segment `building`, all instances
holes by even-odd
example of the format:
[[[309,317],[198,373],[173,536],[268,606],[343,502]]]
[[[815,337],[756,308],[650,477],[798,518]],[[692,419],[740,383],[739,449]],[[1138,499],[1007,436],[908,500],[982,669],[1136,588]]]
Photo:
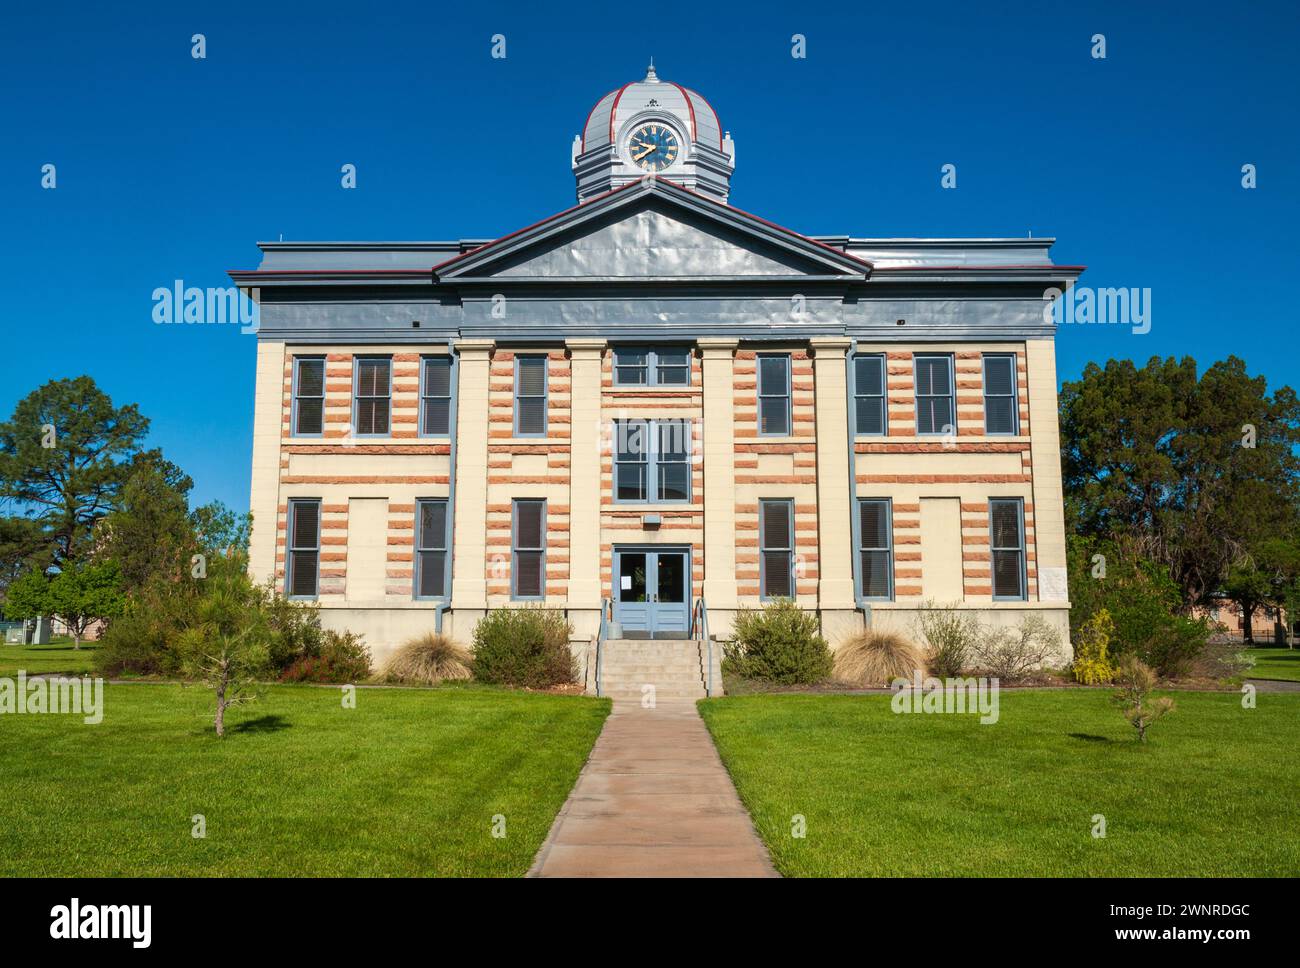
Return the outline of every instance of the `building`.
[[[567,610],[581,638],[596,636],[605,599],[626,637],[685,637],[698,599],[706,601],[711,631],[725,637],[736,608],[783,596],[817,612],[833,645],[865,622],[909,630],[923,601],[957,602],[1000,624],[1040,611],[1064,632],[1068,627],[1053,325],[1044,318],[1044,291],[1072,284],[1082,267],[1053,265],[1050,239],[890,239],[803,235],[730,205],[728,189],[737,151],[710,104],[695,92],[649,74],[599,99],[572,147],[578,205],[499,238],[432,242],[269,242],[257,269],[230,273],[239,285],[260,295],[252,488],[252,569],[259,578],[274,575],[290,595],[319,601],[327,624],[364,632],[377,656],[436,622],[465,642],[488,608],[538,601]]]

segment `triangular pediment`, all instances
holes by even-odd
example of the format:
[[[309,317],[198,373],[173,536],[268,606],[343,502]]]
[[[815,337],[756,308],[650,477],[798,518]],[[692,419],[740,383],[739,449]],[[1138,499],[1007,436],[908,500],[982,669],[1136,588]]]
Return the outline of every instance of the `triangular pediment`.
[[[486,279],[525,282],[670,280],[678,282],[708,280],[865,279],[870,265],[777,225],[657,179],[623,188],[476,249],[434,269],[441,281]]]

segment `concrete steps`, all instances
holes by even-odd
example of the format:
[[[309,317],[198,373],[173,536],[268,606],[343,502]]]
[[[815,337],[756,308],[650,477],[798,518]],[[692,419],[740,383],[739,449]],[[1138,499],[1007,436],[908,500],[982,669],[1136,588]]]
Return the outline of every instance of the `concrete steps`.
[[[640,700],[645,694],[644,687],[653,684],[655,699],[703,699],[707,693],[707,651],[695,640],[622,640],[605,641],[602,651],[601,694],[612,698]],[[714,644],[714,695],[721,695],[721,647]],[[587,691],[595,693],[594,676]]]

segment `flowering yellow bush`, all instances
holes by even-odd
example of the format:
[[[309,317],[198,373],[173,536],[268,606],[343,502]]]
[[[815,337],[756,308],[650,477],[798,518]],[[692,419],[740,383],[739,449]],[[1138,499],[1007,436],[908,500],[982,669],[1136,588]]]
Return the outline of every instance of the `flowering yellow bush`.
[[[1115,631],[1115,625],[1107,609],[1101,608],[1080,629],[1076,636],[1074,660],[1072,670],[1075,680],[1080,683],[1093,685],[1110,682],[1115,674],[1108,655],[1108,647]]]

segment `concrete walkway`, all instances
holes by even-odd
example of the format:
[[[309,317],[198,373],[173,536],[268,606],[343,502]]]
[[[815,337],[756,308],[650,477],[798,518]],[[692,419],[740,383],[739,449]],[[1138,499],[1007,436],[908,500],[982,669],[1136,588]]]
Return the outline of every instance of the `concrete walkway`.
[[[777,876],[692,701],[660,701],[655,709],[643,709],[636,700],[617,700],[585,766],[535,860],[528,876],[697,877],[772,877]]]

